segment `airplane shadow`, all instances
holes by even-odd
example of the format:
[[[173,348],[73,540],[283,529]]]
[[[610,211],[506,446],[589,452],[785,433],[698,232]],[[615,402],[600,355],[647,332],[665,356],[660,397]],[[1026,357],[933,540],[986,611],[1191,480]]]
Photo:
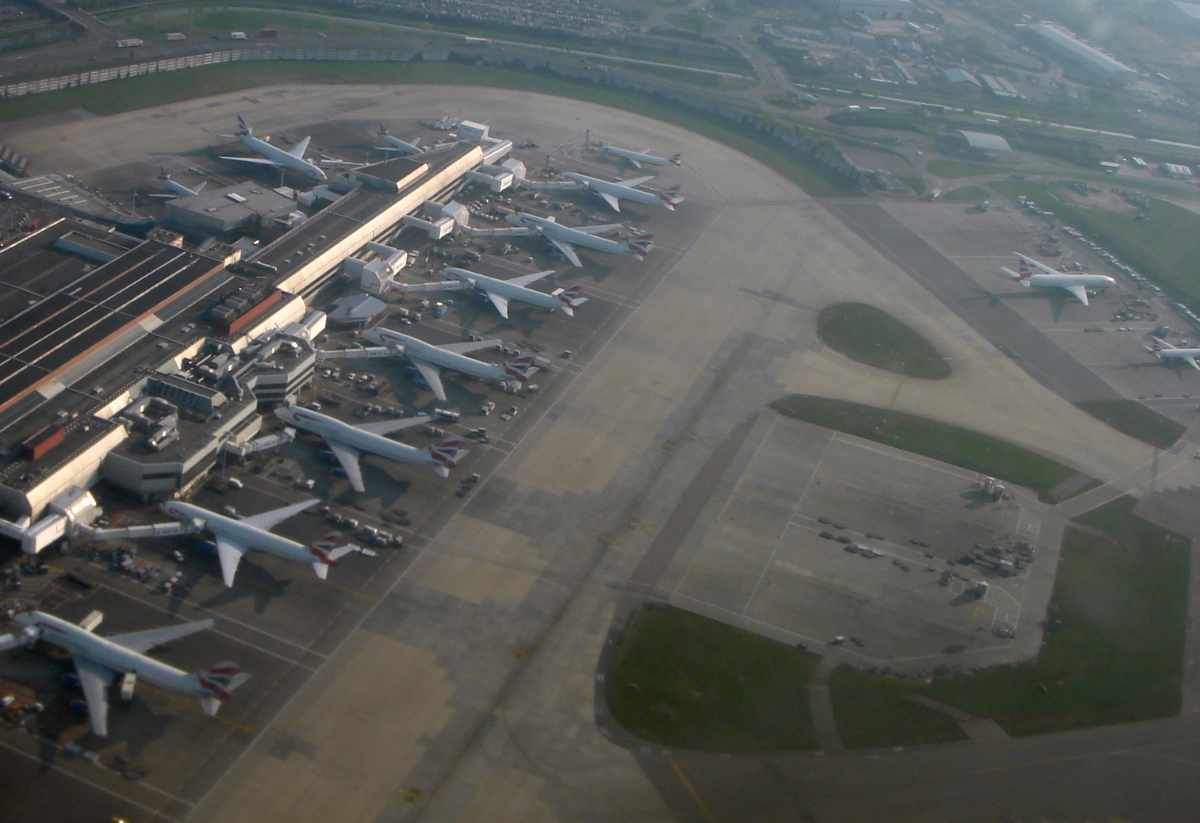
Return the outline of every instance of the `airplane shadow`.
[[[222,606],[253,597],[255,614],[263,614],[272,601],[285,595],[293,580],[276,578],[268,570],[243,557],[238,569],[233,588],[227,588],[221,592],[199,603],[202,608],[214,610]],[[221,580],[220,565],[216,564],[215,576]],[[182,597],[171,600],[182,601]]]

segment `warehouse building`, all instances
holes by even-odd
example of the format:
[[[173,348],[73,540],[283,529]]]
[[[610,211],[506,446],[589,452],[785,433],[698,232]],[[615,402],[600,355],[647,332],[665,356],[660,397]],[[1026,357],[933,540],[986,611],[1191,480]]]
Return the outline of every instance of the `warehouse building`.
[[[178,198],[167,202],[164,212],[164,221],[185,231],[212,234],[222,234],[238,230],[250,230],[284,219],[297,209],[297,205],[290,197],[251,181],[232,186],[202,192],[198,195]]]
[[[1107,83],[1119,85],[1136,81],[1139,75],[1138,71],[1122,63],[1100,49],[1087,43],[1066,28],[1049,21],[1020,26],[1048,53],[1065,61],[1090,77]]]

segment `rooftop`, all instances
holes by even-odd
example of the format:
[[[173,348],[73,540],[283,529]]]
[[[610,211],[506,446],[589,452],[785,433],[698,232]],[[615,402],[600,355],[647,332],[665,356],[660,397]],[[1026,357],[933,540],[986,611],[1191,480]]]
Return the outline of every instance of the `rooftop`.
[[[969,147],[976,150],[996,152],[1004,152],[1011,151],[1011,147],[1004,138],[998,135],[969,131],[958,132],[965,138]]]

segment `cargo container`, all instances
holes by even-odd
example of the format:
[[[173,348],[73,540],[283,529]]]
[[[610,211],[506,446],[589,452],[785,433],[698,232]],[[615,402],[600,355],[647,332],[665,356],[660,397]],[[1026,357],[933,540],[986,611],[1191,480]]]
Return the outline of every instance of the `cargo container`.
[[[166,34],[166,41],[181,41],[186,40],[186,36],[184,33],[176,32],[170,32]]]
[[[124,39],[117,40],[115,46],[118,48],[127,48],[140,47],[144,45],[144,40],[139,38],[126,38]]]

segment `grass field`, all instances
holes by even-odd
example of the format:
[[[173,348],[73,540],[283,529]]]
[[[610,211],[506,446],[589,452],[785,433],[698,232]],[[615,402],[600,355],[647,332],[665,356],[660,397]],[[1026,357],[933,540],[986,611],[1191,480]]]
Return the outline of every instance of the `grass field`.
[[[1149,199],[1149,219],[1137,219],[1133,216],[1072,205],[1059,200],[1047,186],[1027,181],[1008,180],[991,183],[991,188],[1008,196],[1024,195],[1033,199],[1040,208],[1054,212],[1063,222],[1073,226],[1189,306],[1194,311],[1200,311],[1200,215],[1165,201]]]
[[[882,675],[865,672],[855,672],[849,665],[841,665],[830,675],[829,691],[843,744],[849,749],[873,748],[954,742],[967,739],[959,724],[945,714],[909,700],[909,696],[918,692],[911,685]]]
[[[918,196],[924,195],[926,191],[926,184],[923,178],[918,175],[898,175],[897,179],[906,184]]]
[[[615,719],[631,733],[656,744],[710,751],[743,752],[817,748],[806,687],[821,658],[816,655],[672,606],[655,606],[637,612],[626,627],[605,684],[606,701]]]
[[[1058,484],[1078,474],[1064,465],[1022,447],[978,432],[904,413],[846,401],[803,395],[794,395],[772,404],[776,411],[795,418],[918,454],[976,472],[999,478],[1033,490],[1045,501],[1049,501],[1049,493]]]
[[[950,364],[926,340],[909,327],[880,309],[861,303],[840,303],[824,309],[818,317],[818,333],[825,344],[857,362],[895,373],[923,379],[944,379],[951,374]]]
[[[1005,167],[1001,166],[953,160],[937,159],[931,159],[926,165],[927,170],[933,174],[946,179],[953,179],[1002,173],[1006,171]]]
[[[522,70],[446,63],[297,62],[275,61],[226,64],[151,75],[11,99],[0,108],[0,123],[79,107],[103,116],[277,83],[344,83],[471,85],[514,89],[571,98],[632,112],[699,133],[752,157],[815,196],[856,196],[864,193],[792,149],[750,128],[725,124],[688,109],[656,98]]]
[[[1147,407],[1136,400],[1087,401],[1076,403],[1077,407],[1122,433],[1160,449],[1170,448],[1187,429],[1184,425]]]
[[[899,737],[882,729],[876,737],[858,716],[876,716],[880,705],[893,704],[905,694],[923,694],[981,717],[993,719],[1012,735],[1027,735],[1176,715],[1180,707],[1191,541],[1131,514],[1136,500],[1123,497],[1078,519],[1087,529],[1067,528],[1050,609],[1052,620],[1036,662],[992,668],[964,676],[941,675],[924,686],[847,670],[834,673],[840,692],[831,691],[840,726],[847,724],[854,739],[873,746],[923,742],[938,731],[937,725],[915,725]]]

